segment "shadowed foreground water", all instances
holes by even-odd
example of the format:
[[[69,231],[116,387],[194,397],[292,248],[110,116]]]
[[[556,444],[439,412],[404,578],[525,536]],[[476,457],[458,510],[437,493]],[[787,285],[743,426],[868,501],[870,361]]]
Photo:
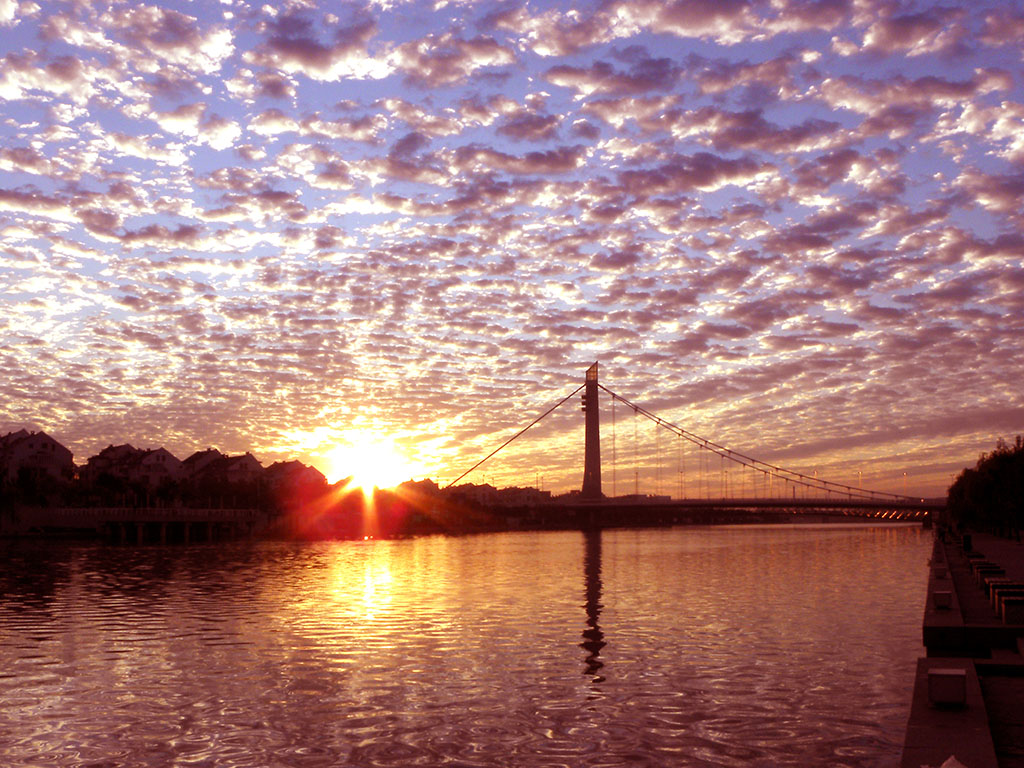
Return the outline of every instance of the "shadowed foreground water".
[[[0,766],[545,766],[712,765],[886,766],[898,762],[920,636],[930,535],[916,527],[735,527],[510,534],[379,542],[131,548],[0,543]]]

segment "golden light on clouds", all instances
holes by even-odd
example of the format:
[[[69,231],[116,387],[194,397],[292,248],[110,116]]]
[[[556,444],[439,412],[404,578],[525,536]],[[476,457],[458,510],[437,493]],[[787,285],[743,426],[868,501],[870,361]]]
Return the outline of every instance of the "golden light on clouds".
[[[378,2],[271,4],[196,0],[175,11],[156,4],[0,2],[0,240],[0,365],[0,432],[43,429],[69,447],[79,465],[109,444],[161,445],[180,458],[207,447],[254,454],[264,464],[295,459],[348,477],[335,451],[370,438],[400,446],[375,464],[444,484],[577,385],[590,362],[601,361],[603,384],[686,428],[756,457],[806,467],[845,464],[889,489],[941,495],[949,478],[1002,437],[1024,432],[1024,403],[1019,388],[1024,335],[1023,81],[1019,78],[1021,10],[1005,0],[981,0],[962,13],[928,3],[912,11],[888,0],[830,3],[649,3],[626,0],[579,4]],[[567,491],[579,485],[577,421],[565,420],[486,470],[488,480]]]

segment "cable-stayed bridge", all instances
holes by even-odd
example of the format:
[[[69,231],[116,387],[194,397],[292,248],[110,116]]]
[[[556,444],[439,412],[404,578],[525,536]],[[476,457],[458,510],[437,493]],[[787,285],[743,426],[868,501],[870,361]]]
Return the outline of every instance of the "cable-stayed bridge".
[[[850,485],[757,459],[745,451],[732,449],[688,430],[661,417],[599,383],[597,362],[588,369],[583,383],[451,482],[449,488],[459,483],[579,394],[585,423],[584,467],[580,491],[551,502],[559,509],[578,517],[617,519],[637,518],[670,521],[760,517],[767,520],[792,515],[908,520],[926,520],[944,507],[944,501],[930,500]],[[676,496],[639,494],[638,472],[634,470],[633,493],[618,495],[614,474],[611,495],[602,480],[600,421],[601,392],[611,399],[614,449],[615,407],[631,412],[635,422],[638,417],[654,425],[658,434],[668,433],[697,453],[696,489],[684,483],[681,447],[678,492]],[[718,473],[710,466],[717,461]]]

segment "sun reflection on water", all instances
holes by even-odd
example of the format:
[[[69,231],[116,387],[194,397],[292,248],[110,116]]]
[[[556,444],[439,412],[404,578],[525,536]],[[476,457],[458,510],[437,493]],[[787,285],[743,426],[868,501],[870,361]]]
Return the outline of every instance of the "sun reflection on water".
[[[364,565],[363,574],[362,605],[365,618],[372,620],[380,612],[390,607],[393,599],[392,589],[394,580],[391,568],[391,558],[390,547],[379,545],[374,543],[367,546],[370,554]]]
[[[906,684],[913,679],[930,540],[920,529],[742,527],[735,528],[532,533],[391,541],[248,544],[225,548],[216,559],[209,548],[90,548],[89,561],[67,567],[68,555],[37,553],[18,561],[0,602],[0,660],[8,678],[0,683],[0,733],[17,732],[18,738],[0,739],[0,764],[13,766],[107,764],[167,764],[166,744],[181,764],[409,766],[449,763],[481,765],[740,764],[878,766],[898,755],[907,713]],[[835,637],[843,637],[844,663],[836,663]],[[322,751],[307,761],[311,742]]]

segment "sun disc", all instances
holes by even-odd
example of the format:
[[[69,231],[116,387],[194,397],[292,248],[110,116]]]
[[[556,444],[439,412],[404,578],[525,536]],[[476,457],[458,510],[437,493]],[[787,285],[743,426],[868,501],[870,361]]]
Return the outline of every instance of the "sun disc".
[[[325,473],[330,482],[351,477],[348,487],[361,489],[365,492],[370,492],[375,488],[391,488],[413,477],[414,473],[410,461],[398,447],[389,439],[374,435],[350,436],[349,442],[334,447],[326,456],[327,469]]]

